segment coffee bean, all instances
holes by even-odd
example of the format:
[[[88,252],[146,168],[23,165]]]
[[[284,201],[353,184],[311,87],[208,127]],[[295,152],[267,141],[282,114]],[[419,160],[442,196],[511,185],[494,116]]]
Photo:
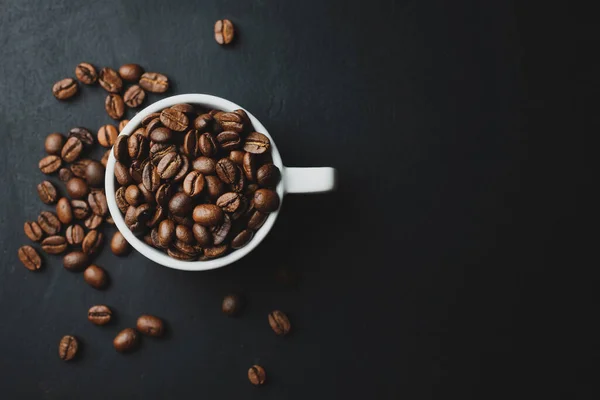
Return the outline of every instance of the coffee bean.
[[[200,204],[195,207],[193,213],[193,220],[201,225],[209,227],[219,225],[223,220],[224,214],[221,208],[215,205],[211,204]]]
[[[191,157],[196,157],[200,152],[198,147],[198,143],[200,135],[199,130],[193,129],[188,132],[184,138],[183,145],[183,152]]]
[[[134,184],[133,184],[129,186],[128,186],[125,192],[125,199],[130,205],[135,206],[136,206],[142,203],[143,199],[143,195],[140,190],[138,186]]]
[[[102,87],[107,91],[111,93],[119,93],[123,87],[123,83],[120,76],[112,69],[108,67],[100,69],[99,78],[99,82]]]
[[[88,320],[94,324],[100,326],[108,324],[112,318],[112,311],[108,306],[104,305],[96,305],[91,307],[88,311]]]
[[[142,126],[146,126],[153,120],[157,118],[160,118],[160,112],[156,112],[149,114],[143,118],[141,122]]]
[[[105,167],[98,161],[93,160],[86,166],[85,175],[85,179],[89,186],[96,187],[100,187],[104,186],[105,174]]]
[[[233,112],[241,117],[241,122],[245,124],[251,124],[250,119],[246,111],[242,109],[237,109],[233,111]]]
[[[238,171],[239,172],[237,167],[232,161],[227,158],[222,158],[217,162],[216,167],[216,171],[217,175],[222,182],[226,184],[231,184],[235,182],[239,179]]]
[[[88,205],[85,201],[81,200],[72,200],[71,203],[71,207],[73,214],[76,219],[82,220],[86,218],[87,218],[91,211]]]
[[[224,214],[222,223],[212,228],[213,234],[213,242],[215,246],[223,244],[227,238],[231,229],[232,225],[231,220],[229,215]]]
[[[38,195],[41,201],[46,204],[53,204],[57,199],[57,193],[56,189],[52,183],[48,181],[43,181],[37,185],[37,189]]]
[[[72,360],[77,354],[79,345],[77,340],[74,336],[66,335],[60,340],[58,350],[59,357],[63,360],[66,361]]]
[[[256,231],[257,230],[262,226],[268,217],[268,214],[263,213],[259,211],[254,211],[251,216],[248,222],[248,228]]]
[[[239,249],[245,246],[252,238],[254,234],[253,230],[247,229],[246,229],[242,231],[232,239],[231,243],[231,247],[234,249]]]
[[[72,199],[81,199],[85,197],[89,192],[89,188],[86,182],[82,179],[77,177],[69,180],[65,185],[67,193]]]
[[[167,213],[166,210],[159,206],[154,211],[154,213],[150,219],[146,224],[146,226],[150,228],[154,228],[156,226],[167,217]]]
[[[121,233],[117,231],[113,236],[111,240],[111,250],[115,255],[120,256],[127,255],[131,248],[129,244]]]
[[[218,44],[222,45],[226,44],[230,44],[233,40],[234,36],[234,27],[230,20],[226,19],[216,21],[214,28],[215,39]]]
[[[186,261],[190,261],[196,259],[198,253],[194,247],[183,243],[178,241],[176,241],[167,251],[168,255],[176,259]]]
[[[124,95],[124,101],[127,106],[132,108],[136,108],[140,106],[144,102],[146,95],[145,91],[138,85],[133,85],[127,89]]]
[[[265,383],[266,379],[266,373],[264,369],[264,368],[259,365],[253,365],[248,371],[248,378],[253,385],[258,386],[262,385]]]
[[[114,174],[117,181],[120,185],[125,186],[131,184],[133,181],[130,175],[129,170],[125,165],[117,161],[115,164],[114,169]]]
[[[129,204],[126,198],[126,187],[123,186],[118,189],[115,193],[115,200],[119,209],[124,214],[129,206]]]
[[[234,294],[231,294],[224,297],[222,304],[222,312],[227,315],[232,316],[239,314],[241,307],[242,302],[240,297]]]
[[[176,226],[174,222],[168,219],[164,220],[159,224],[157,233],[158,241],[161,246],[166,248],[172,243],[175,238],[175,234]]]
[[[94,141],[93,136],[90,131],[83,127],[73,127],[69,132],[69,138],[74,137],[78,139],[82,142],[83,145],[88,147],[93,145]]]
[[[104,269],[96,265],[92,264],[85,269],[84,274],[84,279],[88,284],[94,288],[99,289],[103,289],[107,285],[108,281],[108,276]]]
[[[122,135],[117,137],[113,149],[114,155],[117,161],[122,162],[120,163],[125,163],[129,162],[128,136]]]
[[[55,155],[49,155],[40,160],[38,166],[42,173],[46,174],[50,174],[56,172],[60,168],[62,163],[61,158]]]
[[[140,65],[131,63],[129,64],[125,64],[120,67],[118,72],[122,79],[132,82],[137,82],[143,74],[143,69]]]
[[[137,234],[141,234],[146,230],[147,224],[153,216],[153,208],[148,204],[141,204],[135,208],[133,215],[128,218],[130,222],[128,225],[130,229],[133,233]]]
[[[228,244],[217,246],[204,248],[204,254],[201,258],[201,260],[207,260],[216,258],[221,257],[227,253],[228,249]]]
[[[138,336],[135,330],[131,328],[126,328],[117,334],[113,341],[113,345],[116,350],[120,352],[126,352],[134,350],[137,346],[138,342]]]
[[[221,127],[223,131],[231,131],[239,133],[243,131],[244,127],[241,116],[235,113],[223,112],[219,112],[213,116],[214,118]]]
[[[169,108],[172,110],[178,111],[190,115],[195,113],[195,110],[193,106],[187,103],[179,103]]]
[[[256,175],[257,183],[262,187],[276,187],[279,182],[281,178],[281,173],[278,167],[273,164],[265,164],[259,168]]]
[[[238,170],[237,174],[238,178],[239,179],[231,184],[231,188],[232,190],[240,193],[244,192],[246,185],[246,179],[245,175],[242,171],[242,170],[239,166],[235,165],[236,169]]]
[[[202,114],[195,118],[195,119],[193,124],[195,129],[199,131],[199,132],[203,132],[210,129],[213,121],[213,117],[209,114]]]
[[[94,84],[98,80],[98,75],[94,66],[88,63],[83,62],[83,63],[78,64],[75,70],[75,74],[77,79],[82,83],[88,85]]]
[[[129,155],[132,160],[144,160],[147,158],[149,151],[149,144],[147,139],[141,135],[131,135],[128,140],[128,151]]]
[[[239,134],[233,131],[223,131],[217,135],[216,139],[218,143],[221,148],[227,151],[233,150],[241,146],[241,140]]]
[[[206,190],[208,194],[210,199],[215,200],[221,195],[225,192],[225,187],[222,181],[218,177],[214,176],[205,176],[205,182]]]
[[[111,93],[105,98],[105,109],[108,115],[112,118],[116,120],[120,119],[123,117],[125,110],[125,104],[122,97],[119,94]]]
[[[163,321],[159,318],[155,316],[149,315],[142,315],[137,319],[136,328],[139,332],[145,335],[156,337],[161,337],[164,333],[164,325]]]
[[[87,166],[93,161],[90,159],[78,159],[80,160],[75,161],[70,167],[73,174],[77,177],[84,179],[86,178],[86,172]]]
[[[173,130],[180,132],[184,131],[188,128],[189,120],[187,116],[183,113],[169,108],[162,111],[160,115],[160,120],[164,126]]]
[[[286,314],[278,310],[270,312],[268,316],[269,323],[276,335],[287,335],[291,329],[291,325],[289,320]]]
[[[45,142],[45,150],[47,154],[52,155],[58,155],[61,151],[65,141],[65,137],[59,133],[51,133],[46,137]]]
[[[251,132],[247,137],[244,146],[244,151],[255,154],[262,154],[266,152],[270,149],[270,141],[267,136],[261,133],[255,132]]]
[[[183,190],[185,194],[193,198],[199,196],[202,192],[205,184],[204,177],[200,172],[196,171],[190,171],[187,175],[183,182]]]
[[[68,226],[65,232],[65,238],[69,245],[75,246],[80,245],[83,241],[85,235],[84,230],[80,225],[74,225]]]
[[[198,143],[198,148],[203,155],[207,157],[212,157],[216,154],[218,150],[217,143],[215,139],[211,133],[205,131],[200,137]]]
[[[152,72],[145,72],[141,77],[139,81],[139,85],[144,89],[150,92],[155,93],[163,93],[167,91],[169,87],[169,82],[168,78],[164,75],[158,73]]]
[[[46,211],[42,211],[38,217],[37,221],[39,225],[43,231],[50,235],[55,235],[59,233],[61,228],[61,224],[56,215],[50,212]]]
[[[158,236],[158,228],[156,227],[151,230],[150,235],[150,241],[149,245],[158,249],[162,249],[165,250],[165,247],[162,246],[159,241]]]
[[[24,232],[29,239],[35,242],[41,240],[43,236],[43,232],[41,228],[37,222],[33,221],[28,221],[24,223]]]
[[[28,270],[32,271],[39,270],[42,265],[42,261],[38,253],[33,247],[27,245],[19,248],[18,253],[18,258]]]
[[[127,119],[123,119],[125,120],[120,121],[118,127],[118,131],[121,132],[122,132],[125,127],[130,121]],[[144,128],[139,128],[142,129]]]
[[[224,212],[232,213],[236,212],[239,208],[241,204],[241,195],[237,193],[233,192],[228,192],[219,197],[216,202],[216,205],[222,208]]]
[[[157,168],[159,174],[162,179],[168,179],[174,177],[179,171],[183,162],[181,157],[177,152],[172,152],[165,155],[160,161]]]
[[[102,217],[96,214],[91,214],[85,219],[84,224],[88,229],[96,229],[101,225],[103,221]]]
[[[72,271],[80,271],[84,269],[84,268],[88,266],[88,258],[86,254],[80,251],[74,251],[67,254],[63,257],[63,265],[65,269]]]
[[[216,173],[215,169],[216,165],[215,161],[213,159],[203,156],[201,156],[194,160],[192,164],[192,168],[197,171],[205,175],[212,175]]]
[[[95,230],[90,230],[86,235],[83,240],[82,245],[82,249],[85,254],[90,255],[96,254],[100,250],[103,243],[103,234]]]
[[[61,100],[65,100],[70,98],[74,96],[78,91],[78,87],[77,83],[74,79],[70,78],[66,78],[59,81],[54,84],[52,90],[53,94],[57,99]]]
[[[238,193],[240,196],[240,202],[239,206],[231,215],[232,220],[236,221],[243,217],[247,215],[247,213],[249,202],[247,198],[243,195]]]
[[[229,155],[229,159],[235,163],[240,166],[243,164],[243,159],[245,154],[248,154],[243,151],[237,150],[232,150]]]
[[[158,165],[164,156],[172,152],[176,152],[177,150],[175,145],[162,143],[154,143],[150,149],[150,159],[153,165]]]
[[[64,236],[54,235],[56,236],[50,236],[44,239],[41,244],[42,250],[49,254],[53,254],[54,255],[59,254],[63,252],[67,249],[67,244],[68,244]]]
[[[147,203],[153,206],[156,204],[155,195],[154,191],[150,191],[145,187],[143,183],[142,184],[138,184],[138,188],[139,188],[145,203]]]
[[[102,146],[108,148],[114,145],[119,135],[117,129],[114,125],[108,124],[100,127],[97,133],[98,143]]]
[[[67,198],[63,197],[58,202],[56,207],[56,211],[57,217],[63,224],[67,225],[71,223],[73,219],[73,214],[70,201]]]
[[[242,165],[242,169],[244,173],[246,178],[251,181],[255,181],[256,177],[256,156],[251,153],[245,153],[243,158]]]
[[[170,141],[172,137],[172,132],[169,128],[165,127],[158,127],[150,131],[149,135],[151,140],[156,143],[166,143]]]
[[[163,207],[167,206],[169,202],[171,194],[171,185],[167,183],[165,183],[160,186],[156,192],[155,199],[157,204],[158,204]]]
[[[190,163],[188,157],[184,154],[180,154],[181,162],[181,166],[179,170],[175,176],[174,175],[173,180],[174,182],[178,182],[183,180],[187,174],[190,168]]]
[[[265,213],[276,211],[279,207],[280,201],[278,196],[276,192],[270,189],[259,189],[254,193],[254,197],[253,199],[255,208],[259,211]]]
[[[168,207],[170,213],[181,217],[185,216],[192,210],[193,204],[192,200],[189,196],[182,192],[178,192],[169,200]]]
[[[175,238],[180,241],[187,244],[194,244],[195,240],[192,230],[190,227],[183,225],[177,225],[175,229]]]
[[[59,175],[59,179],[63,182],[67,182],[69,180],[74,176],[72,172],[69,168],[63,167],[64,168],[60,168],[58,175]]]
[[[200,246],[204,247],[213,245],[213,239],[212,234],[208,228],[196,223],[193,225],[192,230],[194,237]]]
[[[75,137],[70,137],[66,142],[61,151],[61,156],[64,161],[70,163],[76,160],[80,155],[83,149],[83,145],[81,141]]]

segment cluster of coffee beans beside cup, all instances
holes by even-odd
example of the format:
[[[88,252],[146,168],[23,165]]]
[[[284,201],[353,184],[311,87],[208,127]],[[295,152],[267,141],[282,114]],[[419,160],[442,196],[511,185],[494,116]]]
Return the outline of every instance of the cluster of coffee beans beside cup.
[[[270,213],[278,209],[280,200],[275,188],[282,177],[279,168],[272,163],[270,138],[255,131],[245,111],[240,109],[230,112],[218,110],[204,110],[189,104],[178,104],[147,116],[130,136],[120,135],[113,148],[116,161],[114,172],[116,183],[115,199],[129,229],[136,235],[143,236],[146,243],[179,260],[208,260],[223,256],[246,245],[265,221]]]

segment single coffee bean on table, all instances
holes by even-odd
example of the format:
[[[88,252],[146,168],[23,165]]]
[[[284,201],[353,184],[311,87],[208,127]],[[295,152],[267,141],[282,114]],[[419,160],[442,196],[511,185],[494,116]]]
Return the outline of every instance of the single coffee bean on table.
[[[67,227],[65,233],[65,237],[69,245],[74,246],[81,245],[85,236],[84,229],[79,225],[75,224]]]
[[[86,177],[86,171],[87,165],[89,165],[92,161],[93,160],[87,158],[83,158],[76,161],[74,161],[70,166],[71,172],[72,172],[74,176],[85,179]]]
[[[142,105],[146,97],[146,94],[143,88],[138,85],[133,85],[126,90],[123,96],[124,101],[127,106],[132,108],[136,108]]]
[[[26,245],[19,248],[18,253],[18,258],[27,269],[31,271],[35,271],[40,269],[42,265],[42,261],[37,251],[31,246]]]
[[[72,271],[81,271],[89,265],[89,260],[87,255],[81,251],[74,251],[67,254],[63,257],[63,265],[65,269]]]
[[[115,143],[117,139],[118,135],[118,130],[112,124],[108,124],[100,127],[97,134],[98,143],[102,146],[108,148],[112,147]]]
[[[93,213],[98,216],[103,217],[108,214],[108,207],[106,198],[104,192],[101,190],[94,190],[89,193],[88,198],[88,204]]]
[[[24,223],[24,232],[29,239],[35,242],[40,241],[42,238],[44,233],[38,223],[34,221],[28,221]]]
[[[108,282],[108,275],[104,269],[96,265],[92,264],[85,269],[84,274],[84,280],[92,287],[97,289],[101,289],[105,288]]]
[[[92,228],[85,236],[82,242],[82,249],[84,253],[90,256],[96,254],[100,250],[103,243],[103,239],[104,237],[103,233],[96,230]]]
[[[169,87],[169,82],[168,78],[164,75],[159,73],[153,72],[146,72],[141,75],[139,82],[139,85],[145,90],[154,93],[163,93],[167,91]]]
[[[119,352],[126,352],[134,350],[138,344],[138,334],[134,329],[130,328],[126,328],[117,334],[113,341],[113,345],[115,349]]]
[[[56,155],[48,155],[40,160],[38,166],[41,172],[45,174],[51,174],[57,171],[61,167],[62,161],[60,157]]]
[[[160,337],[164,334],[164,325],[163,321],[159,318],[155,316],[149,315],[142,315],[137,319],[136,328],[139,332],[147,336]]]
[[[269,323],[276,335],[287,335],[291,329],[291,325],[289,320],[286,314],[278,310],[270,312],[268,316]]]
[[[99,83],[104,89],[110,93],[118,93],[122,90],[123,84],[121,78],[116,71],[108,67],[100,69],[99,78]]]
[[[266,381],[266,373],[263,367],[259,365],[253,365],[248,371],[248,378],[251,383],[256,386],[258,386],[263,385]]]
[[[229,44],[233,41],[234,37],[234,27],[231,21],[226,19],[216,21],[214,28],[214,34],[216,42],[221,45]]]
[[[125,64],[120,67],[118,72],[122,79],[132,82],[137,82],[140,78],[144,72],[143,68],[139,65],[134,63],[128,63],[130,64]]]
[[[61,156],[64,161],[68,163],[71,163],[78,159],[83,149],[83,144],[78,138],[74,137],[70,137],[66,142],[63,147],[61,151]]]
[[[38,217],[37,221],[39,225],[42,229],[45,232],[49,235],[55,235],[59,233],[61,229],[61,222],[54,213],[47,211],[42,211]]]
[[[108,306],[104,305],[96,305],[91,307],[88,311],[88,320],[94,324],[100,326],[108,324],[112,318],[112,310]]]
[[[85,219],[84,224],[88,229],[93,230],[97,229],[102,223],[104,219],[100,216],[96,214],[91,214]]]
[[[91,64],[83,62],[83,63],[78,64],[75,70],[75,74],[78,80],[82,83],[88,85],[94,84],[98,80],[98,75],[95,67]]]
[[[86,166],[85,173],[85,179],[89,186],[97,188],[104,186],[105,174],[105,167],[101,164],[103,163],[93,160]]]
[[[111,244],[110,246],[111,250],[115,255],[119,256],[123,256],[129,253],[131,247],[124,237],[121,233],[117,231],[114,234],[111,240]]]
[[[67,193],[71,199],[81,199],[87,196],[89,192],[89,188],[85,180],[80,178],[76,177],[69,180],[65,185]]]
[[[94,143],[93,135],[90,131],[83,127],[73,127],[69,132],[69,138],[74,137],[80,140],[85,147],[89,147],[93,145]]]
[[[57,202],[56,209],[56,214],[61,223],[67,225],[71,223],[73,219],[73,214],[70,201],[64,197]]]
[[[72,200],[71,203],[71,207],[73,214],[74,217],[79,220],[83,220],[87,218],[90,214],[90,208],[88,204],[84,201],[82,200]]]
[[[74,177],[74,175],[70,169],[66,167],[61,167],[58,173],[59,178],[62,182],[66,182],[69,180]]]
[[[235,294],[231,294],[224,297],[222,304],[222,312],[227,315],[232,316],[238,315],[241,310],[242,302],[241,297]]]
[[[56,202],[58,196],[57,191],[55,187],[51,182],[47,181],[43,181],[37,185],[37,189],[38,195],[41,201],[46,204],[52,204]]]
[[[63,253],[67,248],[68,244],[64,236],[54,235],[56,236],[50,236],[44,239],[41,245],[43,251],[49,254],[53,254],[54,255]]]
[[[65,142],[65,138],[62,134],[54,132],[48,135],[45,140],[45,150],[47,154],[52,155],[59,155]]]
[[[78,84],[74,79],[70,78],[65,78],[55,83],[52,89],[53,95],[59,100],[66,100],[74,96],[78,91]]]
[[[122,118],[124,114],[125,110],[125,104],[123,98],[119,94],[111,93],[106,97],[105,102],[105,109],[108,115],[113,119],[118,120]]]
[[[75,337],[70,335],[66,335],[60,340],[58,350],[59,357],[63,360],[66,361],[72,360],[77,354],[79,346],[78,341]]]

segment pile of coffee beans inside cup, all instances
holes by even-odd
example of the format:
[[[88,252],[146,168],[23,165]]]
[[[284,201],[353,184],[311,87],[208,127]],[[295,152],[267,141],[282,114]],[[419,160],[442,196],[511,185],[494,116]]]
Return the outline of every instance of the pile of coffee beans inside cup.
[[[255,131],[245,111],[240,109],[229,112],[218,110],[207,110],[188,104],[178,104],[146,116],[139,127],[129,136],[122,135],[117,138],[113,150],[116,161],[114,174],[117,186],[115,198],[126,224],[133,233],[143,237],[147,244],[165,252],[175,259],[188,261],[214,259],[246,245],[272,212],[278,210],[280,199],[275,189],[281,178],[281,171],[272,163],[270,139],[263,134]]]

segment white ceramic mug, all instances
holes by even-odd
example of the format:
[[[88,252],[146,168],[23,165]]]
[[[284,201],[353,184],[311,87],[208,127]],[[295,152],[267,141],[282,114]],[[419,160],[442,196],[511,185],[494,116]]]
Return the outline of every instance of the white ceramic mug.
[[[224,257],[205,261],[184,261],[175,259],[160,251],[148,245],[132,233],[126,225],[115,199],[114,168],[116,161],[112,150],[106,168],[105,183],[106,195],[109,209],[116,226],[126,239],[135,249],[146,257],[157,263],[167,267],[189,271],[198,271],[219,268],[234,262],[240,259],[249,253],[262,242],[273,226],[277,218],[280,209],[270,214],[264,224],[255,234],[253,238],[245,247],[233,251]],[[327,167],[311,168],[292,168],[284,166],[274,140],[264,126],[249,112],[245,110],[251,121],[255,131],[265,134],[271,140],[271,148],[273,163],[282,171],[282,178],[276,189],[282,204],[285,193],[315,193],[331,191],[335,188],[336,180],[336,174],[335,169]],[[203,94],[186,94],[169,97],[154,103],[137,114],[122,131],[120,135],[131,135],[141,123],[142,119],[148,115],[180,103],[186,103],[203,106],[208,109],[218,109],[230,112],[242,107],[228,100],[215,96]]]

